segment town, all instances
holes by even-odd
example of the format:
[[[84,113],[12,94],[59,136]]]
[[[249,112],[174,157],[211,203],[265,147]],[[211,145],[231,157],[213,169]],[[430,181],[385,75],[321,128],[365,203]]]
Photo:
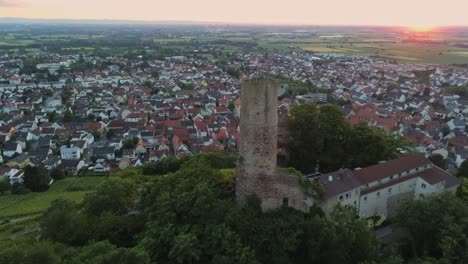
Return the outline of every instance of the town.
[[[46,54],[39,57],[43,63],[29,65],[38,57],[3,55],[0,59],[0,102],[1,108],[0,135],[2,174],[9,177],[12,184],[22,182],[22,170],[29,164],[43,164],[50,170],[59,166],[72,174],[113,172],[149,162],[156,162],[168,156],[180,157],[213,151],[236,153],[239,142],[240,81],[262,74],[269,74],[318,86],[322,92],[289,92],[287,83],[279,88],[283,95],[278,102],[278,109],[287,111],[290,106],[306,102],[321,103],[338,102],[351,124],[363,123],[400,134],[413,143],[416,150],[426,155],[439,154],[448,161],[449,168],[458,168],[468,157],[466,123],[468,119],[468,106],[466,97],[448,91],[448,87],[455,89],[468,84],[468,71],[435,65],[397,64],[372,58],[334,54],[314,54],[297,52],[260,54],[239,52],[223,69],[205,59],[181,56],[167,57],[163,60],[131,60],[118,57],[101,58],[79,54],[68,55]],[[94,67],[99,62],[101,69]]]
[[[0,263],[68,264],[72,263],[121,264],[177,263],[274,264],[468,264],[468,35],[467,4],[457,0],[435,3],[399,1],[220,1],[0,0]]]

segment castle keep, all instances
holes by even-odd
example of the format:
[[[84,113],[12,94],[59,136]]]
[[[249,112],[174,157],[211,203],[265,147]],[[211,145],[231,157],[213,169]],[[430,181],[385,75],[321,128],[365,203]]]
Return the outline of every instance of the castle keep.
[[[240,142],[239,150],[240,156],[236,179],[236,198],[239,204],[243,205],[249,195],[256,194],[261,200],[262,211],[266,211],[275,209],[284,205],[291,206],[297,209],[306,210],[312,205],[312,201],[307,199],[306,195],[299,184],[297,177],[286,175],[281,175],[277,169],[277,144],[278,124],[277,101],[277,82],[271,79],[258,79],[244,82],[241,89],[241,99]]]
[[[236,200],[242,206],[249,195],[257,195],[261,200],[262,211],[274,210],[282,206],[289,206],[298,210],[307,211],[314,203],[321,207],[326,213],[330,213],[337,204],[356,207],[360,217],[368,217],[378,215],[384,220],[393,214],[398,203],[406,197],[421,197],[444,191],[455,192],[460,183],[456,177],[432,164],[423,154],[415,153],[403,156],[362,169],[351,170],[347,169],[306,179],[288,172],[280,173],[277,168],[277,147],[278,125],[277,102],[277,83],[272,79],[249,80],[243,83],[241,90],[241,107],[239,159],[236,180]],[[323,186],[323,190],[319,193],[311,187],[316,183]]]

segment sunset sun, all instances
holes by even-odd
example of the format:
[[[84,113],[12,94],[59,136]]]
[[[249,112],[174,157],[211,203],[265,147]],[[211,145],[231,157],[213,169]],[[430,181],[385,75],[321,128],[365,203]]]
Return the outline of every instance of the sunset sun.
[[[412,26],[409,26],[408,29],[413,32],[419,33],[423,33],[432,31],[434,28],[434,26],[422,25],[416,25]]]

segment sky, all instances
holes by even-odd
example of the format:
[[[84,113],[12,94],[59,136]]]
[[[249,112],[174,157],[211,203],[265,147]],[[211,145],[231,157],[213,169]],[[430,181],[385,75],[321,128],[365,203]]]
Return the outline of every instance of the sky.
[[[155,0],[0,0],[0,17],[62,19],[113,19],[117,20],[178,21],[217,22],[240,23],[269,24],[301,24],[324,25],[385,25],[415,27],[455,26],[468,26],[468,0],[320,0]]]

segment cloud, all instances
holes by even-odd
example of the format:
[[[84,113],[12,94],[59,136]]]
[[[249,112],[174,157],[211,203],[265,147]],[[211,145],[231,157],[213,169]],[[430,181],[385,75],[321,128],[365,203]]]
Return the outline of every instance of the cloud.
[[[0,0],[0,8],[3,7],[17,7],[21,5],[22,3],[22,1],[20,0]]]

